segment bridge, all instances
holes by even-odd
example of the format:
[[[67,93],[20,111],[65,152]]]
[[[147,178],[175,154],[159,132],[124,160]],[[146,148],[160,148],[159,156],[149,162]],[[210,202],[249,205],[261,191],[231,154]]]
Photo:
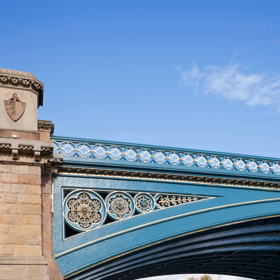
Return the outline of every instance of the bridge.
[[[54,152],[63,154],[63,162],[57,166],[57,171],[53,178],[53,254],[64,279],[117,279],[128,280],[161,275],[199,273],[235,275],[257,279],[280,279],[280,191],[280,159],[215,152],[104,141],[53,136]]]
[[[31,73],[0,68],[0,279],[45,280],[79,279],[130,280],[160,275],[206,273],[234,275],[260,279],[280,280],[280,216],[280,159],[185,149],[53,136],[54,124],[50,121],[38,120],[37,109],[43,105],[44,84]]]

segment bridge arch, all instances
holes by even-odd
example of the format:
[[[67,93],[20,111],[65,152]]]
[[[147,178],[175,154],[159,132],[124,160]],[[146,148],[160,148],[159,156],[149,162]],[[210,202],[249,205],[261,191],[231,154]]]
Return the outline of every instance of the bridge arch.
[[[279,173],[272,170],[278,165],[277,159],[272,159],[210,152],[153,147],[141,147],[130,144],[89,140],[58,138],[53,137],[58,152],[64,153],[64,161],[53,180],[54,197],[53,228],[54,256],[65,279],[137,279],[150,276],[184,273],[210,273],[236,275],[258,279],[280,279],[279,248],[280,212]],[[80,230],[73,226],[65,217],[71,212],[74,216],[89,204],[90,193],[96,193],[95,198],[91,197],[94,203],[100,202],[109,214],[102,224],[94,228],[89,225],[92,216],[85,218],[85,222],[81,223],[80,214],[73,219],[73,223],[80,224]],[[151,211],[138,212],[134,210],[138,197],[145,198],[149,202]],[[106,215],[101,211],[102,205],[97,209],[92,206],[86,210],[93,215]],[[179,164],[177,160],[185,156],[196,160],[191,164]],[[76,204],[81,203],[81,210],[74,209],[68,199],[71,195]],[[149,155],[143,160],[139,160],[136,156],[144,151]],[[213,158],[219,160],[219,167],[213,163]],[[79,194],[82,198],[88,195],[88,200],[79,200]],[[129,151],[133,151],[132,156],[128,156]]]

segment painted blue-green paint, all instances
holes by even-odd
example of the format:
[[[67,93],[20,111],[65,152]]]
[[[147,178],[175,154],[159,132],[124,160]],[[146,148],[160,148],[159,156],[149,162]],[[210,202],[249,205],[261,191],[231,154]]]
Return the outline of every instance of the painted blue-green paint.
[[[56,260],[64,276],[81,269],[125,252],[159,241],[186,233],[232,222],[279,214],[280,204],[280,192],[272,190],[210,185],[202,185],[177,182],[153,181],[136,179],[123,179],[63,176],[59,175],[54,180],[54,229],[53,233],[54,243],[53,249]],[[153,212],[148,214],[135,216],[126,220],[109,224],[92,231],[80,234],[67,239],[63,239],[62,195],[62,188],[104,189],[116,190],[171,193],[200,195],[213,197],[213,198]]]

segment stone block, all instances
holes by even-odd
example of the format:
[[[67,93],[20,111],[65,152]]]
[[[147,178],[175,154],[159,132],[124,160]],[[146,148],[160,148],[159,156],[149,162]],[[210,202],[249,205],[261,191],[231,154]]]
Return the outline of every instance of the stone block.
[[[9,228],[9,234],[12,235],[32,236],[41,236],[41,225],[10,225]]]
[[[21,184],[40,185],[41,183],[41,177],[38,175],[27,175],[19,174],[18,177],[18,182]],[[4,175],[6,174],[1,174]]]
[[[28,236],[29,234],[29,226],[27,225],[9,225],[9,234],[12,235],[18,235],[25,236],[23,235]]]
[[[29,245],[32,246],[41,246],[42,242],[42,240],[41,236],[29,236]]]
[[[11,192],[11,185],[9,184],[0,183],[0,193],[7,193]]]
[[[41,186],[39,185],[29,185],[28,188],[28,193],[31,194],[41,194]]]
[[[25,204],[27,205],[22,205],[21,208],[22,214],[26,214],[30,215],[35,214],[41,214],[41,205],[31,204]]]
[[[37,279],[44,280],[48,280],[50,279],[48,274],[48,270],[46,265],[30,265],[29,264],[28,269],[27,273],[28,275],[26,279],[27,280],[39,280]]]
[[[7,203],[16,203],[17,199],[17,195],[15,194],[5,193],[4,196],[4,201]]]
[[[39,166],[31,166],[30,169],[30,174],[33,175],[41,175],[41,167]]]
[[[0,240],[3,245],[5,244],[20,245],[28,245],[29,241],[29,237],[28,236],[20,235],[2,235]],[[4,251],[4,248],[3,249]]]
[[[6,225],[0,224],[0,235],[8,235],[9,233],[9,229],[10,231],[9,226],[10,225]]]
[[[0,203],[3,203],[4,201],[4,194],[0,193]]]
[[[40,256],[42,255],[42,251],[41,246],[37,246],[21,245],[16,245],[15,248],[15,255],[36,256]]]
[[[1,176],[1,182],[8,183],[17,183],[18,181],[18,175],[16,174],[6,173],[2,173]]]
[[[10,171],[11,173],[20,174],[29,174],[30,172],[30,167],[26,165],[11,165],[10,167]]]
[[[2,204],[0,202],[0,213],[3,214],[13,214],[13,215],[17,214],[21,214],[21,205],[8,203]],[[0,195],[1,197],[1,193]]]
[[[2,224],[10,224],[23,225],[27,225],[29,221],[28,220],[28,215],[2,215]]]
[[[32,225],[41,225],[41,215],[29,215],[29,224]]]
[[[12,193],[27,194],[28,192],[28,187],[27,185],[13,184],[12,185]]]
[[[1,265],[0,270],[0,279],[3,280],[24,280],[26,279],[27,271],[27,265]]]
[[[0,255],[3,255],[3,245],[2,244],[0,244]],[[1,275],[1,269],[0,269],[0,275]],[[1,276],[0,277],[1,277]],[[1,279],[1,278],[0,278]]]
[[[17,195],[17,199],[18,203],[23,203],[34,204],[32,203],[37,204],[41,204],[41,196],[39,195],[31,195],[27,194],[29,195]]]
[[[41,224],[40,226],[36,225],[29,225],[28,230],[28,234],[30,235],[34,235],[34,236],[36,235],[41,236]]]
[[[0,164],[0,173],[9,173],[10,171],[10,165],[4,164]]]
[[[3,245],[3,255],[14,255],[15,247],[14,245]]]
[[[45,200],[41,200],[44,202],[42,204],[43,208],[43,212],[46,213],[50,213],[52,209],[52,207],[51,203],[45,202],[43,201]]]

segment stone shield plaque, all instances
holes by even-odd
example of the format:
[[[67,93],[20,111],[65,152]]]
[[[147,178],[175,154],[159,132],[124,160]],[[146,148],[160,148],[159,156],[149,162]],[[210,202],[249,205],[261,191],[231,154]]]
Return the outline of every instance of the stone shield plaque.
[[[21,101],[15,92],[9,100],[4,100],[4,104],[6,111],[12,120],[16,122],[17,121],[20,119],[24,112],[25,111],[26,103]]]

